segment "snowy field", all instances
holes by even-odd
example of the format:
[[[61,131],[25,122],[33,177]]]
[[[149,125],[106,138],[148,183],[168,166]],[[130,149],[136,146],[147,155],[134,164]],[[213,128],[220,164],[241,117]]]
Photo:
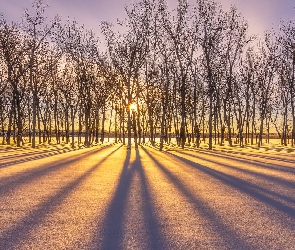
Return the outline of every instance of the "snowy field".
[[[291,249],[295,249],[295,156],[292,147],[282,147],[274,143],[259,149],[253,146],[243,148],[215,147],[213,151],[207,151],[205,143],[199,150],[189,146],[184,150],[174,147],[166,147],[162,153],[149,145],[141,146],[137,149],[127,150],[126,146],[111,143],[72,151],[69,145],[43,145],[36,149],[7,147],[1,146],[0,154],[0,249],[104,249],[170,249]]]

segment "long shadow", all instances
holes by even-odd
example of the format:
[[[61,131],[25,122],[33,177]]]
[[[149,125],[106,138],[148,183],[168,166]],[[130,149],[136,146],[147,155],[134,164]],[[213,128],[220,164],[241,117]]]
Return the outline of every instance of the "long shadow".
[[[113,198],[111,202],[103,224],[103,229],[104,235],[101,250],[108,250],[106,249],[114,250],[121,248],[123,230],[124,214],[126,207],[127,200],[130,190],[131,182],[133,174],[133,170],[134,164],[129,169],[130,161],[131,150],[128,150],[124,163],[121,175]],[[99,249],[99,246],[98,246],[93,249]],[[97,244],[99,242],[93,242]]]
[[[273,176],[267,175],[253,171],[248,170],[239,168],[237,167],[231,166],[224,164],[219,161],[210,160],[208,159],[193,155],[189,154],[185,152],[181,152],[181,154],[187,155],[213,163],[225,167],[223,168],[233,169],[237,171],[245,173],[252,176],[257,177],[278,183],[279,185],[283,185],[289,188],[294,188],[295,186],[295,182],[284,180],[281,179]],[[269,190],[269,189],[259,186],[255,184],[250,184],[248,181],[247,183],[252,186],[250,187],[261,191],[262,192],[269,195],[274,196],[287,202],[294,203],[295,205],[295,199],[277,192]],[[178,156],[172,153],[168,153],[174,156]],[[186,160],[188,159],[184,158],[182,158]]]
[[[279,166],[278,168],[278,164],[270,163],[263,163],[253,159],[247,159],[234,155],[236,156],[231,156],[222,154],[212,153],[214,152],[202,151],[194,151],[192,152],[197,152],[202,154],[215,156],[218,157],[225,159],[233,160],[238,161],[242,163],[251,164],[256,163],[254,164],[258,167],[275,170],[278,171],[285,172],[293,174],[295,174],[295,168],[293,167]],[[180,152],[179,150],[178,152]]]
[[[123,168],[115,194],[111,202],[103,224],[104,233],[101,247],[98,246],[99,242],[96,240],[93,241],[98,245],[93,249],[111,250],[122,249],[122,241],[125,233],[129,233],[123,231],[123,225],[127,209],[126,207],[131,188],[132,180],[137,171],[139,173],[140,181],[141,198],[143,199],[144,224],[148,235],[147,234],[148,239],[144,239],[148,244],[148,249],[155,250],[162,249],[165,244],[160,232],[159,231],[159,224],[155,215],[156,213],[152,206],[151,197],[149,193],[145,175],[142,166],[138,149],[136,149],[136,159],[130,166],[130,156],[131,152],[129,150],[127,153]]]
[[[148,181],[145,172],[141,163],[140,161],[136,166],[136,170],[138,171],[140,177],[141,183],[141,197],[143,197],[143,207],[145,222],[145,224],[147,228],[149,248],[151,250],[155,250],[166,249],[167,244],[162,235],[161,231],[159,230],[160,228],[160,224],[157,218],[155,209],[152,205],[152,198],[148,190]],[[137,156],[140,154],[137,150]]]
[[[10,156],[11,160],[7,162],[7,161],[3,163],[4,162],[0,162],[0,168],[6,168],[17,164],[24,163],[31,161],[42,159],[56,155],[60,154],[65,153],[64,151],[56,150],[49,152],[44,152],[36,153],[28,155],[22,155],[24,154],[18,155]],[[1,158],[1,161],[7,160],[7,158]]]
[[[65,151],[62,149],[55,149],[49,151],[47,150],[43,152],[41,152],[25,153],[20,155],[16,155],[1,157],[0,162],[0,168],[5,168],[16,165],[17,164],[23,163],[36,160],[42,159],[56,155],[60,154],[64,154],[68,152],[69,151]],[[98,148],[94,148],[87,151],[96,151],[102,149],[102,148],[96,149]],[[7,162],[1,163],[1,161],[7,160],[8,159],[13,159]]]
[[[166,175],[177,188],[190,202],[206,221],[210,222],[212,228],[224,241],[229,249],[256,249],[238,235],[234,230],[230,228],[220,220],[220,216],[213,211],[206,203],[201,197],[197,197],[197,194],[192,192],[178,177],[171,172],[162,164],[145,148],[143,149],[160,170]]]
[[[61,162],[60,160],[57,160],[49,164],[47,163],[42,166],[33,169],[28,171],[19,173],[12,176],[7,177],[3,178],[0,179],[0,196],[6,195],[7,193],[11,192],[15,189],[20,187],[52,172],[58,171],[68,167],[70,164],[73,165],[77,162],[80,161],[81,157],[87,157],[92,155],[95,154],[101,150],[94,150],[90,151],[84,152],[78,155],[78,157],[73,156],[69,159],[66,159]],[[119,149],[119,147],[115,150],[115,151]]]
[[[206,167],[184,158],[176,155],[170,154],[171,155],[185,163],[189,166],[193,167],[219,180],[229,186],[232,186],[234,189],[239,190],[244,193],[259,201],[269,205],[279,211],[283,212],[291,217],[295,218],[295,209],[292,207],[286,205],[281,202],[274,199],[262,193],[262,192],[266,192],[270,193],[272,191],[267,191],[267,189],[263,188],[231,175],[226,174],[216,170]]]
[[[292,163],[295,164],[294,155],[293,157],[290,155],[276,155],[274,156],[266,155],[258,153],[251,153],[230,151],[225,153],[229,154],[233,154],[243,156],[248,156],[258,158],[259,160],[263,160],[265,159],[279,161],[288,163]]]
[[[295,182],[293,181],[284,180],[275,176],[268,174],[258,172],[247,169],[240,168],[235,166],[231,166],[223,163],[217,160],[210,159],[186,152],[182,151],[184,152],[177,152],[184,155],[186,155],[209,162],[222,166],[228,169],[231,169],[257,177],[259,177],[263,179],[266,179],[270,181],[278,183],[287,187],[290,187],[295,188]],[[171,154],[175,156],[175,154],[168,152]],[[232,159],[232,161],[235,161],[235,159]]]
[[[32,211],[20,221],[14,225],[9,229],[3,232],[0,237],[0,249],[16,249],[15,246],[21,242],[29,235],[31,231],[43,222],[47,215],[54,211],[56,207],[60,205],[70,194],[74,192],[75,188],[78,186],[102,164],[109,157],[114,153],[117,149],[109,154],[98,162],[79,177],[73,181],[59,189],[54,196],[50,197],[36,208]]]
[[[280,161],[288,163],[295,163],[294,157],[293,157],[289,155],[286,156],[282,155],[276,155],[274,156],[266,155],[258,153],[243,152],[242,150],[241,152],[226,150],[222,150],[222,149],[220,150],[214,150],[209,152],[212,154],[220,155],[218,154],[227,155],[235,155],[235,156],[243,158],[242,156],[247,156],[254,157],[257,159],[261,160],[266,159],[271,160]],[[202,153],[208,153],[208,150],[200,149],[188,149],[190,150]]]
[[[6,155],[1,157],[1,160],[6,160],[13,159],[17,156],[36,156],[38,157],[40,155],[51,153],[55,154],[55,152],[60,153],[58,152],[63,151],[63,149],[59,149],[58,148],[54,149],[45,149],[40,152],[41,151],[33,152],[27,152],[25,151],[19,154],[15,155],[14,153],[11,155]],[[15,150],[17,150],[16,148]]]

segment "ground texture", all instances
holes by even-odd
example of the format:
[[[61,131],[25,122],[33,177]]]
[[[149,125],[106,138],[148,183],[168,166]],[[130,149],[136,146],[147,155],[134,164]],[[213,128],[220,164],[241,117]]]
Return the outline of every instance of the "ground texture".
[[[295,249],[295,155],[271,155],[264,153],[251,153],[228,151],[188,150],[172,149],[162,152],[148,146],[142,146],[129,150],[120,144],[67,152],[56,150],[47,150],[31,152],[22,151],[16,152],[0,151],[0,250],[49,249],[55,250],[60,249],[137,249],[141,250],[174,249]]]

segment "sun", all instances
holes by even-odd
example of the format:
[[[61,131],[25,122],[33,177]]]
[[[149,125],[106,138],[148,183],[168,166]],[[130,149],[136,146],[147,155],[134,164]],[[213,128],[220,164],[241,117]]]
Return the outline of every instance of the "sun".
[[[134,103],[133,102],[130,106],[130,111],[135,111],[136,113],[137,109],[137,105]]]

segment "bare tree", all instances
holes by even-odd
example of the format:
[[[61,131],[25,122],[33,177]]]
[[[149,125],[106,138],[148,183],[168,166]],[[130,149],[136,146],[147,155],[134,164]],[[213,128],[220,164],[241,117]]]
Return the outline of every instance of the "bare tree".
[[[219,67],[214,62],[219,62],[215,59],[220,56],[220,49],[223,37],[222,33],[224,29],[225,22],[224,13],[219,5],[215,2],[210,0],[211,1],[198,0],[198,16],[195,18],[199,18],[200,22],[201,22],[200,27],[201,32],[200,43],[202,48],[203,62],[203,66],[206,73],[206,78],[209,100],[209,149],[212,150],[213,140],[213,113],[214,91],[216,83],[214,80],[214,71]]]
[[[10,85],[11,90],[12,94],[10,101],[10,107],[8,120],[7,137],[7,144],[10,144],[10,140],[12,128],[12,124],[16,124],[17,128],[17,146],[20,146],[22,141],[23,125],[23,121],[24,111],[23,106],[24,96],[26,92],[27,87],[23,81],[23,77],[26,73],[27,65],[27,59],[26,50],[24,47],[24,39],[19,28],[16,24],[9,25],[2,19],[0,29],[0,47],[1,51],[0,55],[3,63],[4,69],[1,73],[5,73],[6,77],[5,82]]]
[[[48,39],[53,29],[56,25],[57,19],[48,24],[46,22],[45,11],[47,6],[43,2],[43,0],[35,0],[32,5],[33,9],[33,13],[30,13],[28,9],[25,10],[25,14],[23,22],[23,29],[26,33],[26,45],[28,53],[29,61],[29,84],[32,95],[32,147],[34,148],[36,145],[36,132],[39,100],[38,94],[43,87],[41,83],[45,83],[39,77],[38,67],[40,63],[44,62],[44,58],[42,54],[48,47]]]

